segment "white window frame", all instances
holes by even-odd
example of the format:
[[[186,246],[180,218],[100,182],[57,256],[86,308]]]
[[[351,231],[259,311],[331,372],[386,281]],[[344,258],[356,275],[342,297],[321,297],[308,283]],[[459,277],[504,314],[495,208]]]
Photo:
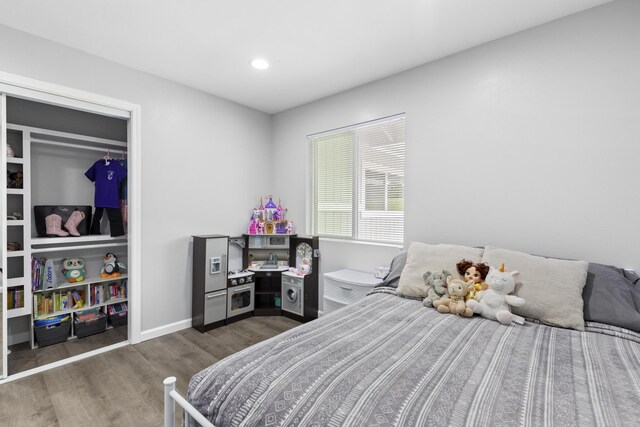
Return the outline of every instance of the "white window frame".
[[[404,112],[395,115],[360,123],[353,125],[308,135],[308,169],[307,180],[308,184],[307,199],[308,212],[307,219],[308,231],[323,238],[377,244],[400,246],[404,244],[405,208],[401,211],[375,210],[366,210],[365,202],[366,196],[366,170],[378,171],[360,164],[359,149],[355,140],[353,150],[353,179],[351,211],[352,217],[351,236],[318,233],[317,229],[316,194],[317,188],[313,188],[317,183],[314,176],[316,172],[317,160],[314,155],[314,139],[327,135],[337,134],[380,123],[401,119],[405,122],[405,137],[404,146],[406,150],[406,116]],[[361,219],[372,218],[397,217],[402,216],[402,241],[364,239],[359,237],[359,230]],[[385,195],[384,200],[385,208],[388,208],[389,177],[393,172],[382,172],[385,177]],[[404,177],[406,162],[406,157],[402,169],[404,188]],[[403,191],[403,201],[405,196]]]

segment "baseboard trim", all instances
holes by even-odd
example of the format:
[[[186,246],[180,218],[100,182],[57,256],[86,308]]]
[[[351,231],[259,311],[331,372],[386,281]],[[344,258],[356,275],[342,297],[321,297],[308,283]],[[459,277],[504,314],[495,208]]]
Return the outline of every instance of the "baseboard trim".
[[[94,356],[130,345],[128,341],[124,341],[119,343],[113,344],[102,348],[87,352],[41,366],[25,371],[10,375],[6,378],[0,380],[0,385],[7,383],[52,369]]]
[[[324,314],[324,312],[322,311],[318,311],[318,317],[322,317]]]
[[[190,318],[176,322],[158,327],[141,332],[140,337],[142,342],[182,330],[190,328],[192,325],[192,321]]]

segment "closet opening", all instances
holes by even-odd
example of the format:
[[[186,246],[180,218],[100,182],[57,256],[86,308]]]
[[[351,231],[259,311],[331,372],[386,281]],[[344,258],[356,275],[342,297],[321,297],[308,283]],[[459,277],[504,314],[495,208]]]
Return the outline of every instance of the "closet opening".
[[[82,110],[12,95],[0,90],[3,140],[2,164],[7,169],[2,192],[2,233],[1,341],[4,362],[0,367],[0,379],[63,363],[116,346],[132,342],[131,311],[140,319],[131,303],[132,290],[138,293],[140,284],[131,280],[131,272],[137,270],[130,245],[130,176],[131,119]]]

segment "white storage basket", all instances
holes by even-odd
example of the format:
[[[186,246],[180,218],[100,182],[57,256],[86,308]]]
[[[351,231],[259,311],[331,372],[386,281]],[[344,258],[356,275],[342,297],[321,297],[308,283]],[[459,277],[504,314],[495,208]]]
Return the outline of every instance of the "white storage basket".
[[[324,296],[336,302],[344,305],[352,303],[361,299],[378,284],[382,283],[382,280],[375,278],[372,273],[367,273],[346,269],[324,274]]]
[[[331,299],[332,298],[324,297],[324,301],[323,314],[327,314],[331,312],[339,309],[346,306],[346,304],[341,303]]]

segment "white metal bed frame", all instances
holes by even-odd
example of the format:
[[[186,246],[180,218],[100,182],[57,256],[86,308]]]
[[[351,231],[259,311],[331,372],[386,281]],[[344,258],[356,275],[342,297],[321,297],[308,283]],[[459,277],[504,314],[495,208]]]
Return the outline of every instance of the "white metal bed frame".
[[[175,390],[176,377],[171,376],[166,378],[163,382],[164,386],[164,427],[175,427],[175,405],[176,403],[194,419],[197,423],[203,427],[216,427],[208,420],[194,407]]]

